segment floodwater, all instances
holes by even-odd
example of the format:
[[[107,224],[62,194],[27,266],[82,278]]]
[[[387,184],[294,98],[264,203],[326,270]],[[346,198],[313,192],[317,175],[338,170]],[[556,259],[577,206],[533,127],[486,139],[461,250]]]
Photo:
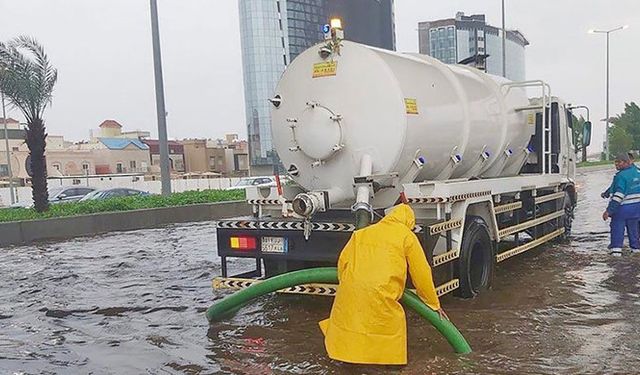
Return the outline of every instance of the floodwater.
[[[273,295],[262,298],[230,320],[209,326],[203,313],[213,300],[229,292],[211,290],[211,279],[220,274],[220,265],[214,251],[215,235],[212,223],[177,225],[164,228],[112,234],[57,243],[2,249],[0,255],[0,374],[221,374],[364,374],[583,374],[640,373],[640,255],[611,258],[606,253],[609,232],[600,217],[606,203],[598,194],[607,187],[612,171],[584,172],[578,176],[580,198],[572,242],[547,246],[500,264],[492,290],[472,301],[443,297],[444,308],[475,349],[471,355],[456,356],[437,332],[412,313],[407,313],[409,324],[409,365],[397,368],[346,366],[327,359],[317,322],[329,314],[331,300],[327,297]]]

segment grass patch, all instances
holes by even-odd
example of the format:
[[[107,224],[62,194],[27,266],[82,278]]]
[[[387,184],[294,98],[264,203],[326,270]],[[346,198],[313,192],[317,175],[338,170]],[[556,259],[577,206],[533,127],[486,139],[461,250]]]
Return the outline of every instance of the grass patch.
[[[613,161],[588,161],[586,162],[581,162],[577,163],[577,167],[579,168],[586,167],[594,166],[607,165],[612,165],[614,164]]]
[[[232,190],[228,191],[218,190],[205,190],[203,191],[190,191],[172,194],[168,196],[155,195],[140,197],[131,196],[114,198],[103,200],[95,200],[56,204],[52,204],[47,212],[39,213],[32,208],[6,208],[0,209],[0,222],[10,222],[51,218],[75,216],[105,212],[115,212],[154,208],[178,206],[239,200],[245,200],[245,190]]]

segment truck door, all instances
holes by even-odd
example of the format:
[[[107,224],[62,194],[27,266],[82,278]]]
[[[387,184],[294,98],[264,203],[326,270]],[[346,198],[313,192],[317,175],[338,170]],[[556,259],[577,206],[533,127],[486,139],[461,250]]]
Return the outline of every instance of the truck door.
[[[564,106],[563,107],[565,115],[565,119],[566,125],[563,130],[563,133],[565,140],[563,143],[566,149],[562,152],[565,156],[566,162],[566,172],[568,177],[572,179],[575,177],[575,172],[577,156],[575,146],[573,142],[573,116],[571,111]]]

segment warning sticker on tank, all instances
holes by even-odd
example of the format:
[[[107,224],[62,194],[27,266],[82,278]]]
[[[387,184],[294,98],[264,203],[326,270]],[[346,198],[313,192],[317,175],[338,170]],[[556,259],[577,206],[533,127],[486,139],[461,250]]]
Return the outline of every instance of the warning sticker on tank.
[[[527,124],[530,125],[534,125],[535,123],[535,114],[533,113],[529,113],[527,116]]]
[[[317,63],[313,65],[313,73],[312,78],[317,78],[331,76],[335,76],[337,72],[337,61],[332,61],[328,62]]]
[[[407,114],[419,114],[418,110],[417,101],[415,98],[406,98],[404,99],[406,111]]]

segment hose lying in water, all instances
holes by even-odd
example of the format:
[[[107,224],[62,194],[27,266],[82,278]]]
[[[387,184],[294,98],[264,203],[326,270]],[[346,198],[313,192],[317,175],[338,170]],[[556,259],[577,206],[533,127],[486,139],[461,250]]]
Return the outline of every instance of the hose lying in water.
[[[312,283],[338,283],[337,269],[332,267],[308,269],[282,274],[265,280],[230,295],[211,306],[206,313],[207,319],[211,322],[221,320],[234,314],[242,307],[246,305],[253,299],[263,295],[294,286]],[[409,290],[405,290],[401,300],[404,305],[412,309],[436,328],[445,338],[457,353],[466,354],[471,352],[471,347],[455,326],[450,321],[440,318],[439,314],[423,303],[418,296]]]

